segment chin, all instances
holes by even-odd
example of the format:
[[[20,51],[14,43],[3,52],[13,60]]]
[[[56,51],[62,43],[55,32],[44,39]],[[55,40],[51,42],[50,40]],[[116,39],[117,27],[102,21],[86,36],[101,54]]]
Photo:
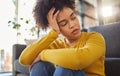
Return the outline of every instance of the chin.
[[[79,34],[74,35],[74,38],[79,38],[81,34],[81,32],[77,33]],[[73,36],[72,35],[72,37],[73,37]]]

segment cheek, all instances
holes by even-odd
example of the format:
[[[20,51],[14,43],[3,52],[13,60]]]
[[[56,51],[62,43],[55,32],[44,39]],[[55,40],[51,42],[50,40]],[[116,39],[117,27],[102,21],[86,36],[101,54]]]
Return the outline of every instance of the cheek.
[[[60,26],[60,31],[61,33],[65,33],[67,31],[65,29],[67,28],[61,28]]]
[[[61,34],[66,35],[70,34],[69,33],[69,30],[66,28],[60,28],[60,30]]]
[[[79,21],[78,17],[75,21],[76,24],[80,24]]]
[[[80,26],[80,24],[79,19],[77,19],[76,18],[75,23],[79,28]]]

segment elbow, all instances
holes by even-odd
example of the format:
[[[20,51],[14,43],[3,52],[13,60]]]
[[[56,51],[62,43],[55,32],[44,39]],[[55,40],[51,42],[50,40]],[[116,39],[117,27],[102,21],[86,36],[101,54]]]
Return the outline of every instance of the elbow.
[[[76,62],[75,62],[70,66],[67,68],[74,70],[82,70],[84,68],[82,64],[78,61]]]
[[[22,57],[20,56],[19,60],[20,64],[25,65],[30,65],[31,63],[29,60],[28,62],[29,58]]]

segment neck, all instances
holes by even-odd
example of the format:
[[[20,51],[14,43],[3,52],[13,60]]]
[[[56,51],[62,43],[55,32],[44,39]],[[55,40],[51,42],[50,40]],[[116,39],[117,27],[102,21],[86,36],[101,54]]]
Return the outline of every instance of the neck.
[[[75,44],[75,42],[76,44],[79,39],[80,39],[80,35],[79,37],[74,39],[70,39],[66,38],[65,41],[67,45],[71,46]]]

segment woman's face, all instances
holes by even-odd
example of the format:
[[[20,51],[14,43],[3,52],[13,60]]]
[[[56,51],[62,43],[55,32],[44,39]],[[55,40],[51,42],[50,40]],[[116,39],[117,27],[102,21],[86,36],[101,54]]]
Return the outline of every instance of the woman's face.
[[[81,33],[80,30],[80,25],[79,20],[75,12],[75,10],[74,12],[71,8],[65,7],[64,6],[63,10],[60,11],[57,17],[57,22],[59,26],[61,34],[67,38],[68,39],[74,39],[79,38]]]

